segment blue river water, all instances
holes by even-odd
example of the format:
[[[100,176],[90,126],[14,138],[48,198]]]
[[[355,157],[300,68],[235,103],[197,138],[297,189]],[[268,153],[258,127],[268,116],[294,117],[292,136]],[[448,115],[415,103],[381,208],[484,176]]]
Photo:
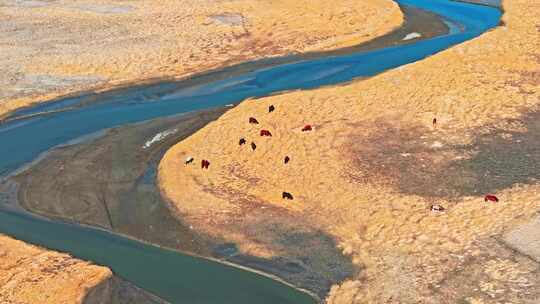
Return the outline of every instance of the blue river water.
[[[140,92],[104,96],[100,102],[55,113],[8,121],[0,125],[0,176],[12,172],[51,148],[79,137],[112,127],[197,110],[239,102],[245,98],[262,96],[293,89],[308,89],[350,81],[356,78],[369,76],[422,59],[454,45],[473,38],[498,25],[501,15],[499,10],[492,7],[445,0],[396,0],[401,5],[415,7],[435,13],[453,24],[457,24],[460,30],[451,31],[445,35],[408,44],[355,54],[307,60],[260,69],[226,79],[177,89],[169,84],[155,85]],[[0,232],[42,246],[71,253],[75,256],[111,267],[116,274],[153,293],[173,303],[314,303],[313,299],[309,296],[274,280],[246,271],[217,263],[144,244],[96,229],[45,220],[30,215],[0,210]],[[53,110],[61,106],[74,103],[76,98],[67,98],[58,102],[19,111],[20,116]]]

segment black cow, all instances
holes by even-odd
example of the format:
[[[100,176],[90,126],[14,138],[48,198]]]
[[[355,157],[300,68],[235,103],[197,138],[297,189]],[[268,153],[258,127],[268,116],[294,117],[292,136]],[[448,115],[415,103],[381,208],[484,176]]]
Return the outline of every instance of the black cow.
[[[247,141],[243,138],[242,137],[239,141],[239,145],[244,145],[246,142]]]
[[[270,105],[269,108],[269,113],[273,112],[275,109],[274,105]]]
[[[289,156],[285,156],[284,161],[285,165],[286,164],[290,161],[290,157]]]
[[[253,142],[252,141],[251,146],[252,150],[255,151],[257,147],[255,143]]]
[[[289,200],[293,200],[293,198],[292,194],[287,192],[283,192],[282,194],[282,198],[285,199]]]

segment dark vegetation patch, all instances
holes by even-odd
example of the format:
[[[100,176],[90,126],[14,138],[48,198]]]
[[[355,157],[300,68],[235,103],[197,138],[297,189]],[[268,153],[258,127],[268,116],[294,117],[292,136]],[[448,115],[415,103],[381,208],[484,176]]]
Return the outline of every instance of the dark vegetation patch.
[[[535,184],[540,178],[540,112],[533,112],[524,115],[519,119],[505,121],[505,125],[522,126],[525,131],[515,131],[502,127],[493,126],[477,132],[471,144],[463,145],[455,145],[445,142],[445,138],[436,132],[419,127],[399,127],[385,123],[379,123],[375,132],[367,136],[357,135],[350,144],[355,170],[350,175],[352,181],[366,183],[373,182],[386,184],[403,193],[431,197],[456,198],[466,196],[477,196],[509,188],[517,184]]]

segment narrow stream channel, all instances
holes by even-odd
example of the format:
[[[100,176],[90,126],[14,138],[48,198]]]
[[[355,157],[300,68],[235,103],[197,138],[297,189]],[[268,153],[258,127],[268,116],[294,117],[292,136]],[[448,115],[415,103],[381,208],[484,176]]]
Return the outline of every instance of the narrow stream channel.
[[[322,58],[316,57],[274,66],[265,66],[226,78],[189,86],[171,82],[148,86],[141,90],[121,90],[114,94],[94,95],[98,102],[53,113],[9,120],[0,125],[0,176],[6,176],[37,158],[41,154],[56,146],[77,138],[112,127],[239,102],[245,98],[262,96],[293,89],[308,89],[350,81],[356,78],[371,76],[380,72],[419,60],[459,43],[471,39],[496,26],[502,13],[494,7],[444,0],[396,0],[401,5],[422,9],[437,14],[446,20],[452,29],[448,34],[407,44],[356,53],[334,54]],[[315,303],[314,297],[271,278],[223,264],[146,244],[98,229],[54,221],[11,210],[0,209],[0,232],[31,243],[72,254],[77,257],[110,267],[117,275],[154,294],[172,303]],[[78,104],[78,98],[68,98],[55,103],[21,111],[16,115],[28,115]]]

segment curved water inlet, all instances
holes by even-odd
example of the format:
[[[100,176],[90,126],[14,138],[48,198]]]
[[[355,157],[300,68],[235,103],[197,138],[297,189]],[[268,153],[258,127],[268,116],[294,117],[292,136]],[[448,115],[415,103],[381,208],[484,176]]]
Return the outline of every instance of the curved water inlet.
[[[306,89],[345,82],[360,77],[370,76],[392,68],[419,60],[449,47],[477,36],[498,24],[501,14],[499,10],[495,8],[445,0],[398,0],[400,4],[424,9],[437,14],[461,26],[462,31],[405,45],[356,54],[304,61],[267,68],[224,80],[206,84],[196,88],[187,88],[148,100],[134,96],[114,96],[97,104],[58,113],[5,123],[0,128],[0,140],[4,148],[0,152],[0,176],[35,158],[38,154],[69,140],[110,127],[181,113],[234,103],[250,97],[259,97],[278,92],[295,89]],[[39,134],[39,141],[27,140]]]
[[[443,0],[399,0],[400,4],[422,8],[440,15],[461,27],[461,31],[410,44],[357,54],[298,62],[259,70],[225,80],[202,85],[197,88],[185,89],[159,96],[151,101],[130,96],[110,100],[71,110],[7,122],[0,127],[0,174],[6,174],[37,157],[41,153],[57,145],[81,136],[111,127],[204,108],[238,102],[245,98],[262,96],[281,91],[295,89],[306,89],[349,81],[354,78],[373,75],[382,71],[415,61],[476,36],[498,24],[501,12],[493,8]],[[76,256],[110,266],[114,272],[140,286],[174,303],[189,299],[189,303],[310,303],[314,300],[306,295],[273,280],[220,264],[147,245],[95,229],[45,220],[29,215],[6,211],[0,213],[0,231],[26,241],[59,250],[69,252]]]

